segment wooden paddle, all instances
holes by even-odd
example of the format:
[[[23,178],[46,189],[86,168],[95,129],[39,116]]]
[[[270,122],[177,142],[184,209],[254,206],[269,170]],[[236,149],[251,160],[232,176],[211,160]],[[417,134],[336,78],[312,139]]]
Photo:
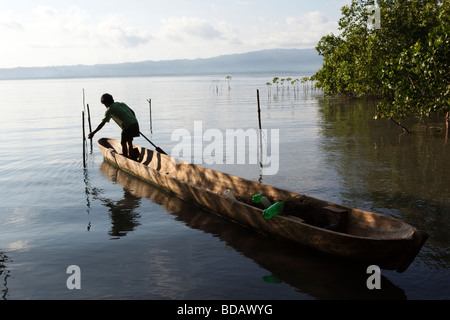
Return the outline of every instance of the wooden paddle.
[[[151,144],[155,147],[156,151],[162,154],[168,155],[167,154],[167,153],[162,150],[162,149],[158,147],[143,134],[142,133],[141,131],[140,134],[143,137]]]

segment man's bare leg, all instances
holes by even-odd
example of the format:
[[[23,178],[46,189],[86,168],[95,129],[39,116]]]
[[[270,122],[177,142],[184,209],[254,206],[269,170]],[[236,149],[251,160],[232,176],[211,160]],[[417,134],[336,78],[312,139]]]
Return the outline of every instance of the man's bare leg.
[[[129,157],[128,154],[127,141],[121,141],[122,148],[122,152],[123,156],[128,157]]]

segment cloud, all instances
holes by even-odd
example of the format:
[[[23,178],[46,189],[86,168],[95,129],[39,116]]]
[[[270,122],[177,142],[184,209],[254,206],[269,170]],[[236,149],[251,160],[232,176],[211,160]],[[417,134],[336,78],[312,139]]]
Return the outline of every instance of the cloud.
[[[315,46],[321,37],[332,32],[337,33],[338,25],[336,21],[329,20],[325,14],[318,11],[313,11],[305,14],[299,17],[287,17],[283,22],[266,21],[266,23],[261,26],[253,28],[255,37],[249,40],[252,45],[263,48],[264,47],[272,48],[275,47],[283,48],[290,47],[308,47]]]
[[[35,19],[29,26],[29,32],[33,35],[30,40],[30,46],[37,48],[92,48],[101,46],[105,47],[136,47],[149,41],[152,37],[149,33],[144,30],[140,30],[127,21],[123,16],[117,15],[109,15],[98,21],[93,21],[89,14],[74,5],[65,10],[58,10],[50,7],[40,6],[32,10]]]
[[[235,53],[242,44],[241,35],[242,30],[237,27],[232,25],[225,21],[220,21],[214,22],[194,17],[171,17],[173,18],[162,19],[160,28],[155,32],[152,44],[151,51],[156,54],[160,55],[162,60],[173,59],[188,59],[203,58],[226,54]]]
[[[13,13],[10,11],[2,11],[4,12],[0,12],[0,28],[3,28],[8,30],[9,31],[22,31],[24,30],[24,26],[15,18],[13,18]]]
[[[202,52],[205,52],[205,46],[210,46],[210,50],[218,49],[221,46],[240,45],[242,42],[240,38],[241,31],[237,28],[224,21],[220,21],[215,24],[203,19],[182,17],[183,18],[176,18],[162,19],[161,21],[162,25],[155,37],[157,40],[166,42],[168,41],[175,45],[181,44],[186,47],[203,47]]]
[[[7,29],[14,31],[23,31],[24,29],[23,25],[21,23],[11,20],[3,20],[3,18],[0,22],[0,26],[4,27]]]
[[[146,54],[143,48],[153,39],[153,35],[145,28],[129,20],[125,16],[117,14],[96,17],[76,6],[72,6],[61,9],[47,6],[39,6],[22,13],[16,17],[13,12],[5,11],[0,11],[0,37],[5,44],[0,53],[0,66],[28,66],[109,63],[142,60],[137,54]]]
[[[338,27],[337,22],[330,20],[323,12],[314,11],[295,17],[287,17],[280,21],[263,18],[255,19],[252,25],[243,26],[233,25],[226,21],[214,22],[197,18],[186,18],[188,17],[163,19],[161,27],[155,39],[169,44],[172,52],[182,52],[187,57],[192,57],[196,54],[205,57],[217,55],[261,50],[275,48],[310,48],[316,46],[321,37],[331,32],[337,33]]]
[[[208,21],[197,18],[191,18],[183,17],[181,18],[176,18],[162,19],[161,21],[163,25],[160,30],[160,38],[164,39],[164,38],[176,41],[184,41],[191,37],[198,38],[204,40],[210,40],[219,39],[223,37],[222,32],[217,29],[210,23]]]
[[[45,19],[49,18],[53,18],[57,16],[58,15],[58,11],[57,10],[47,6],[38,6],[32,10],[32,13]]]
[[[274,15],[259,11],[264,16],[258,19],[256,15],[248,17],[243,13],[253,4],[244,0],[237,0],[232,3],[240,8],[236,15],[236,8],[226,4],[226,10],[217,3],[209,5],[210,14],[196,11],[181,12],[182,16],[167,16],[163,19],[158,19],[160,12],[149,18],[136,15],[130,16],[125,12],[97,16],[87,7],[72,6],[60,8],[48,6],[38,6],[31,10],[14,12],[0,9],[0,37],[6,45],[0,53],[2,66],[11,65],[50,65],[111,63],[132,61],[203,58],[226,54],[238,53],[275,48],[313,48],[323,35],[337,31],[337,22],[329,20],[323,12],[315,11],[296,16]]]
[[[106,45],[124,47],[136,47],[140,45],[148,43],[153,37],[150,33],[145,30],[140,29],[126,22],[125,18],[119,15],[109,15],[97,25],[96,32],[91,37]]]

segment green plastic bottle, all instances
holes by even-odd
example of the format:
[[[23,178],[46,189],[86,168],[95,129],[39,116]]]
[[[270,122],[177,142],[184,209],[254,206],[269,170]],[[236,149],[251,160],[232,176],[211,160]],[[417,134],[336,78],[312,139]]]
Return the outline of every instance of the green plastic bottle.
[[[269,219],[273,217],[275,215],[280,213],[284,208],[284,202],[277,202],[268,208],[263,211],[263,213],[262,213],[265,219]]]
[[[265,208],[269,208],[272,205],[270,201],[261,193],[261,194],[254,195],[252,199],[254,203],[259,203],[261,202]]]

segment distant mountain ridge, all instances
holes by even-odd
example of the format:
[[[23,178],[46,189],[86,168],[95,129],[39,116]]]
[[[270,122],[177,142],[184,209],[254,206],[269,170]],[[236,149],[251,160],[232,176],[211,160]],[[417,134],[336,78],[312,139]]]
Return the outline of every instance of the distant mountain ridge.
[[[307,74],[316,72],[322,65],[322,59],[315,49],[272,49],[239,54],[225,55],[203,59],[186,59],[153,61],[133,62],[113,64],[84,65],[66,66],[32,67],[4,68],[0,70],[0,80],[60,78],[80,78],[158,76],[193,75],[223,74],[232,75],[238,73],[272,73],[276,75],[282,73],[298,73]]]

